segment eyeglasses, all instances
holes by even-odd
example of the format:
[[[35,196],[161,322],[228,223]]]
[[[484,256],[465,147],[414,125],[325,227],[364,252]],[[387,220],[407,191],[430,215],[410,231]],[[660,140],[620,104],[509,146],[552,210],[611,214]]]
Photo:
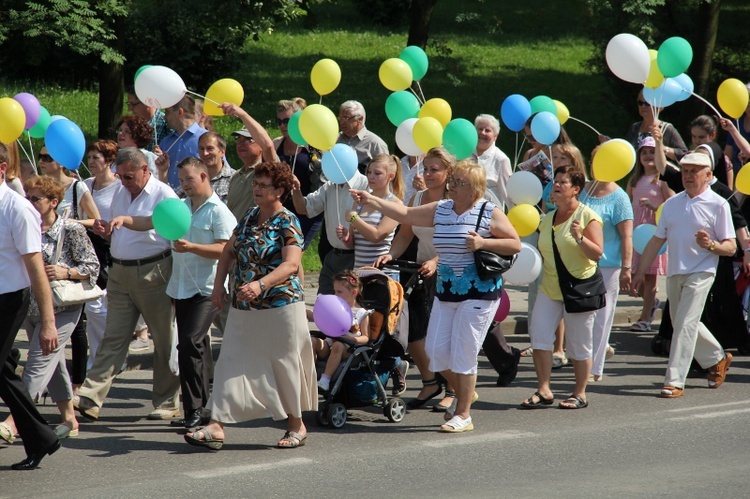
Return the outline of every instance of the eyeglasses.
[[[454,187],[461,187],[469,185],[469,182],[457,179],[451,176],[448,180],[448,184],[449,184]]]
[[[273,184],[269,184],[263,183],[253,180],[252,182],[252,186],[255,188],[259,188],[263,189],[270,188],[274,187]]]
[[[556,180],[552,182],[554,183],[552,184],[561,185],[572,185],[570,181],[566,180]]]
[[[38,158],[40,162],[52,162],[54,161],[50,154],[39,154]]]
[[[128,109],[132,109],[136,107],[141,104],[143,103],[139,101],[133,102],[128,101],[127,103],[127,107]]]
[[[27,196],[26,199],[33,203],[37,203],[42,200],[48,199],[47,197],[29,196]]]
[[[346,122],[359,119],[359,117],[357,116],[339,116],[338,118],[339,122]]]
[[[651,106],[650,103],[647,102],[642,100],[638,100],[637,103],[639,107],[643,107],[645,106],[649,107]]]
[[[236,141],[237,144],[244,143],[252,143],[253,141],[253,139],[249,137],[241,136],[237,136]]]
[[[290,118],[278,119],[278,117],[276,121],[278,127],[279,126],[283,126],[281,125],[288,126],[289,122],[290,122]]]
[[[126,135],[130,136],[131,135],[131,131],[127,129],[118,129],[117,131],[116,129],[116,134],[121,135]]]
[[[122,180],[131,181],[135,179],[136,175],[137,174],[133,173],[131,174],[127,174],[119,175],[118,173],[119,176]],[[146,164],[141,167],[141,171],[148,168]]]

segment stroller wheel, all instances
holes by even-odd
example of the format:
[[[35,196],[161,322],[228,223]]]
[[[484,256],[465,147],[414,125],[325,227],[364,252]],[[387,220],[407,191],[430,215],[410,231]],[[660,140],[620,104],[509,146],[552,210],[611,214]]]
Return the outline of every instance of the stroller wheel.
[[[346,422],[347,418],[347,413],[346,408],[343,404],[339,403],[335,403],[330,405],[327,411],[327,420],[331,427],[338,429],[344,426]]]
[[[327,410],[326,412],[327,407],[323,405],[316,413],[315,419],[317,424],[320,426],[328,426],[329,422],[326,415]]]
[[[402,421],[406,412],[406,406],[404,402],[401,398],[391,398],[385,406],[384,409],[384,415],[392,422],[398,422]]]

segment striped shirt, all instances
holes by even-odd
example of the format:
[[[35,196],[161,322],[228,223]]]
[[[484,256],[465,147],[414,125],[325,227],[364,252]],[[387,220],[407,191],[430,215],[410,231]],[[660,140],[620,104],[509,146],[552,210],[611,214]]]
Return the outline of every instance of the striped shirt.
[[[354,268],[359,268],[365,266],[372,266],[377,258],[388,253],[395,234],[395,228],[386,238],[379,242],[375,243],[369,241],[362,236],[358,231],[354,230],[354,243],[355,257]],[[374,211],[365,215],[361,215],[361,220],[374,227],[378,227],[383,218],[383,214],[377,211]],[[391,193],[384,199],[391,200],[395,196]],[[361,206],[356,209],[360,212]]]

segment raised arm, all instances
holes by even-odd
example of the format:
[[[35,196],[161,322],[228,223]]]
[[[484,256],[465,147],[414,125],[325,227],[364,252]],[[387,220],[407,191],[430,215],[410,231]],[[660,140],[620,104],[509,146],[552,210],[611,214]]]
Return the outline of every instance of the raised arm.
[[[389,201],[376,197],[365,191],[352,189],[351,188],[350,192],[355,201],[361,205],[369,205],[374,209],[381,212],[385,216],[390,218],[400,223],[409,223],[414,226],[433,226],[435,211],[437,206],[437,202],[430,203],[416,207],[407,207],[401,202]]]
[[[239,106],[232,103],[224,103],[220,106],[225,115],[230,116],[234,116],[240,119],[252,136],[255,141],[261,146],[263,153],[263,159],[266,161],[278,161],[278,157],[275,150],[273,142],[265,129],[248,113]]]

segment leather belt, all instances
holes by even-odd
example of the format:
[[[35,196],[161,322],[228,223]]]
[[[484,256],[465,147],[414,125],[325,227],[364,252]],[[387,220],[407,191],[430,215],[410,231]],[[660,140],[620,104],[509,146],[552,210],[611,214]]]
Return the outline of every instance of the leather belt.
[[[163,252],[159,254],[154,256],[141,259],[127,260],[123,260],[111,257],[111,261],[116,264],[128,267],[135,266],[139,266],[156,262],[168,257],[172,253],[171,249],[168,249]]]

